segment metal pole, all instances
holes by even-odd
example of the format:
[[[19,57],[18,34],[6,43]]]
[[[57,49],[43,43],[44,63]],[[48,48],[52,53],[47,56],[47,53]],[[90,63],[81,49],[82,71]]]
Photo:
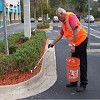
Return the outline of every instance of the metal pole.
[[[31,29],[30,16],[30,0],[23,0],[24,4],[24,36],[30,38],[31,38]]]
[[[88,47],[90,50],[90,18],[88,17]],[[88,15],[89,17],[90,15],[90,0],[88,0]]]
[[[43,0],[40,1],[42,2],[40,6],[41,6],[41,16],[43,19]]]
[[[6,55],[9,55],[8,43],[7,36],[7,27],[6,14],[6,5],[5,0],[3,0],[2,5],[3,5],[2,9],[3,13],[3,24],[4,34],[4,38],[5,50]]]
[[[34,10],[33,8],[34,12],[34,18],[36,21],[36,0],[34,0],[34,8],[33,6]]]
[[[47,21],[48,19],[48,12],[47,14]],[[48,5],[48,0],[47,1],[47,7]]]

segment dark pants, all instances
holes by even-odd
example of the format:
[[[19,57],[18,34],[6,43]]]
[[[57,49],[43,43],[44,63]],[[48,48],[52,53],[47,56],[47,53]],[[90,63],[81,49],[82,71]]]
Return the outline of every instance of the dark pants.
[[[72,53],[72,57],[76,57],[80,59],[80,85],[86,87],[87,83],[88,84],[87,80],[88,82],[87,77],[87,52],[86,51],[88,39],[87,37],[80,45],[75,47],[75,51],[76,52]]]

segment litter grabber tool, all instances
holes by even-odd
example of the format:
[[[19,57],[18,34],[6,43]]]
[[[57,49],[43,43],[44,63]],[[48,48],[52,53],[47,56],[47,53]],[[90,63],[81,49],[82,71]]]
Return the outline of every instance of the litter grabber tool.
[[[47,48],[47,49],[42,56],[34,68],[35,69],[31,69],[31,73],[35,70],[42,60],[47,52],[49,51],[49,48]]]
[[[49,50],[47,49],[42,56],[34,68],[35,69],[31,69],[31,73],[35,70],[40,63],[43,58],[47,52]]]

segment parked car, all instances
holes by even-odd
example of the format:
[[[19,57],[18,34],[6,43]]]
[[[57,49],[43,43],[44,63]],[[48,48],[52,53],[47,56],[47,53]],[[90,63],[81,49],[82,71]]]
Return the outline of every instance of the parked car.
[[[76,15],[80,22],[81,19],[81,16],[77,14]]]
[[[90,23],[94,23],[95,20],[93,16],[91,15],[87,15],[85,19],[84,20],[87,24],[90,18]]]
[[[35,19],[33,18],[30,19],[32,24],[32,22],[35,22]]]
[[[38,20],[38,22],[43,22],[43,18],[41,17],[39,17]]]
[[[53,18],[53,22],[59,22],[58,16],[54,16]]]
[[[34,18],[30,18],[30,21],[31,23],[36,21],[35,20]],[[21,22],[24,23],[24,18],[23,19],[22,17]]]
[[[49,16],[47,20],[50,21],[51,21],[50,17]]]

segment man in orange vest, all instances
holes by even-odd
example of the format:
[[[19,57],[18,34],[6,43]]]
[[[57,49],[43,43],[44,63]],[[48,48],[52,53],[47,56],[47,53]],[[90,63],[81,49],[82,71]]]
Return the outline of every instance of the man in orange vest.
[[[72,54],[72,57],[76,57],[80,59],[80,85],[76,90],[76,92],[81,92],[85,90],[86,88],[87,83],[88,85],[87,74],[87,54],[86,50],[87,46],[88,38],[86,30],[85,30],[78,19],[75,14],[71,12],[67,12],[62,8],[58,8],[56,14],[57,12],[57,15],[59,19],[62,23],[62,27],[61,28],[60,33],[48,46],[48,48],[53,47],[63,36],[63,35],[68,39],[69,39],[70,50]],[[77,82],[70,82],[70,83],[65,86],[67,87],[77,87]]]

